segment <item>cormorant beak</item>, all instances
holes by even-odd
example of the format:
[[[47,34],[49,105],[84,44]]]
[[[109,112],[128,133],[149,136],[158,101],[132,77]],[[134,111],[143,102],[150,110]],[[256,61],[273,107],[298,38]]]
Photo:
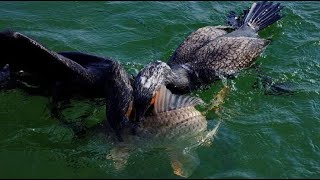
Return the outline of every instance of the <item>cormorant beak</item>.
[[[141,101],[136,101],[135,105],[136,111],[136,122],[143,122],[144,120],[145,113],[146,113],[151,104],[150,105],[150,101],[151,100],[145,99]]]

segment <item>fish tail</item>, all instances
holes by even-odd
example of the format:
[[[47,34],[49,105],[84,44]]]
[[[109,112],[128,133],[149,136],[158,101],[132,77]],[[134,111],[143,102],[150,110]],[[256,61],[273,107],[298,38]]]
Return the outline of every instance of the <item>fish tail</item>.
[[[216,136],[216,134],[217,134],[220,127],[220,125],[222,121],[220,120],[219,120],[215,127],[213,128],[215,129],[213,129],[206,135],[206,139],[210,139],[214,137],[212,136]]]

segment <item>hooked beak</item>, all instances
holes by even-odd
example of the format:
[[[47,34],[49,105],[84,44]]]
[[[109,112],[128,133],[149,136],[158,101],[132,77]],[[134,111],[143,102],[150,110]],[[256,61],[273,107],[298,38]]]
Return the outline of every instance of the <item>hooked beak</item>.
[[[135,105],[136,109],[136,121],[137,123],[142,122],[144,121],[144,117],[147,110],[150,106],[150,102],[149,101],[145,101],[144,103],[139,102]]]

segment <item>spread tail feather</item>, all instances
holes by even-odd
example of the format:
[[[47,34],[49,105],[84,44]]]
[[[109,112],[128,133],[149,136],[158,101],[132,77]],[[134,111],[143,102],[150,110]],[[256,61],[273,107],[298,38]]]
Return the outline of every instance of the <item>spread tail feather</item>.
[[[190,96],[182,95],[177,95],[170,93],[172,92],[165,87],[167,86],[162,85],[156,95],[156,97],[154,105],[154,111],[155,113],[159,113],[176,109],[184,107],[193,106],[203,103],[203,101],[199,98]]]
[[[245,26],[247,26],[251,28],[255,31],[257,32],[263,29],[277,21],[283,17],[279,12],[285,6],[281,6],[280,3],[273,4],[273,2],[264,1],[260,1],[262,2],[253,3],[249,11],[249,9],[244,10],[242,15],[236,16],[235,12],[230,12],[230,13],[227,17],[227,23],[235,28],[239,28]]]
[[[273,5],[273,2],[261,1],[263,2],[257,2],[252,5],[250,10],[244,19],[244,25],[247,25],[253,29],[257,32],[272,24],[283,17],[280,13],[279,15],[280,10],[285,6],[280,6],[280,3]]]

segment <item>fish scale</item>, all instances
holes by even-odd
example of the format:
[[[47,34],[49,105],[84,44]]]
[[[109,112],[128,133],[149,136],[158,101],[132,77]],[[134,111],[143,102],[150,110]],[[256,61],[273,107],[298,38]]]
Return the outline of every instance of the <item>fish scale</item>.
[[[166,142],[170,142],[176,139],[181,139],[181,137],[191,137],[196,136],[200,133],[205,131],[207,128],[207,122],[204,116],[197,110],[193,107],[185,107],[177,109],[160,113],[156,114],[158,115],[147,116],[144,123],[142,127],[137,130],[137,135],[143,139],[148,139],[148,141],[160,141],[164,140]]]

